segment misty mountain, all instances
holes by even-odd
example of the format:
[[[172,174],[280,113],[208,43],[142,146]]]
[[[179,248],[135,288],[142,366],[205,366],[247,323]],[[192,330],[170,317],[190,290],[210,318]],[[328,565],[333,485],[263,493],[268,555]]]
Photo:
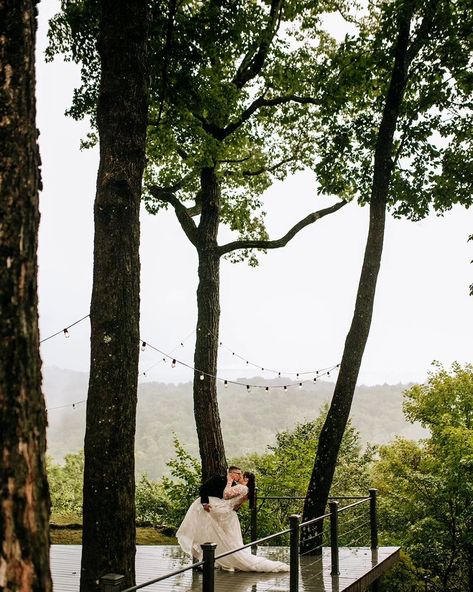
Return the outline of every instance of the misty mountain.
[[[266,390],[254,388],[248,393],[243,386],[231,385],[219,389],[219,404],[223,432],[228,458],[237,457],[252,452],[264,452],[267,446],[274,443],[276,432],[293,427],[297,423],[317,418],[323,404],[329,401],[335,384],[321,379],[315,383],[304,384],[303,388],[275,389]],[[154,480],[166,472],[166,463],[173,455],[173,433],[190,453],[198,457],[198,447],[194,421],[191,383],[173,384],[147,382],[139,384],[136,441],[136,465],[138,474],[145,473]],[[85,401],[87,394],[88,374],[49,366],[43,370],[43,388],[48,409],[48,453],[57,461],[61,461],[66,453],[79,451],[83,446],[85,423]],[[364,442],[386,443],[397,435],[413,439],[423,437],[426,433],[420,426],[407,423],[402,412],[402,393],[409,385],[385,385],[357,387],[351,416],[353,424],[359,431]],[[282,382],[265,380],[259,378],[237,380],[261,385],[290,384],[287,378]]]

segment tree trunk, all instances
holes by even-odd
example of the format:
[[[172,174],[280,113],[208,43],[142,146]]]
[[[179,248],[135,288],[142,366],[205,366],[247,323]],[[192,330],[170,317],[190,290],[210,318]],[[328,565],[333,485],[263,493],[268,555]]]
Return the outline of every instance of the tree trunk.
[[[134,449],[139,347],[139,298],[140,276],[139,245],[139,216],[142,178],[145,162],[145,148],[148,101],[148,63],[147,52],[148,14],[145,0],[126,3],[103,0],[98,49],[101,59],[101,78],[97,112],[97,119],[100,138],[100,158],[94,214],[95,229],[93,289],[91,303],[91,360],[86,419],[83,522],[83,541],[80,592],[98,591],[97,579],[109,572],[125,574],[127,587],[135,584],[135,476]]]
[[[197,299],[198,314],[194,363],[196,370],[194,376],[194,410],[202,468],[203,481],[216,473],[225,473],[227,467],[218,407],[216,381],[219,334],[220,307],[219,300],[219,274],[220,258],[217,245],[217,236],[219,223],[220,191],[219,183],[214,168],[204,168],[201,175],[202,209],[198,230],[197,247],[199,261]]]
[[[303,521],[324,515],[343,435],[349,416],[352,402],[363,354],[369,333],[374,305],[374,300],[383,247],[386,207],[392,170],[393,140],[407,78],[408,59],[407,54],[409,39],[411,12],[407,11],[400,16],[393,71],[390,84],[387,94],[376,145],[372,191],[370,205],[370,219],[369,230],[352,323],[346,339],[337,382],[329,411],[320,435],[315,462],[305,501],[303,513]],[[322,523],[318,522],[313,528],[303,529],[301,539],[301,553],[320,553]]]
[[[0,507],[0,589],[6,592],[48,592],[52,590],[49,562],[49,524],[50,504],[45,465],[46,435],[46,412],[41,387],[37,301],[37,247],[39,218],[38,193],[40,188],[39,155],[37,140],[35,94],[35,66],[36,2],[29,0],[0,3],[0,144],[2,151],[0,159],[0,461],[1,502]]]

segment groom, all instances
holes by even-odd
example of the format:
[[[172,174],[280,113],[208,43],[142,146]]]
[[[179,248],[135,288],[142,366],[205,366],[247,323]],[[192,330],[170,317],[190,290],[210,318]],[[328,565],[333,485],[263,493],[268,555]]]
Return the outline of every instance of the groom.
[[[204,482],[200,488],[200,494],[202,506],[206,512],[210,512],[211,506],[209,503],[209,496],[223,498],[223,494],[228,482],[232,481],[232,486],[233,486],[240,482],[243,476],[240,468],[233,465],[229,467],[227,475],[214,475]]]

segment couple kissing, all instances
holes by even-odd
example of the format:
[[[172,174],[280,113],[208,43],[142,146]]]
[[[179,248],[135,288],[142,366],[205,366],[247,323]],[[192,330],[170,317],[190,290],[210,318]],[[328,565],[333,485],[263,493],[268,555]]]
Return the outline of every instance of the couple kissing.
[[[227,475],[215,475],[203,483],[200,489],[200,496],[190,506],[176,534],[177,539],[183,551],[198,561],[202,561],[202,553],[201,544],[208,542],[216,543],[216,556],[244,546],[241,530],[240,522],[236,512],[246,501],[252,507],[254,503],[255,477],[253,473],[243,471],[235,465],[229,467]],[[246,548],[216,560],[216,566],[226,571],[284,572],[289,571],[289,565],[283,563],[252,555],[250,549]]]

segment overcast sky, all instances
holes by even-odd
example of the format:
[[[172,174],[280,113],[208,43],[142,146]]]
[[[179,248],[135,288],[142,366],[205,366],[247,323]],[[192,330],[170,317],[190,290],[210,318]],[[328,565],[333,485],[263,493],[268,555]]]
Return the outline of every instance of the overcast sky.
[[[261,255],[258,269],[222,261],[221,284],[220,377],[232,379],[256,374],[232,356],[231,350],[263,367],[296,372],[326,367],[339,362],[352,314],[367,232],[368,210],[351,205],[305,229],[286,248]],[[464,363],[472,360],[473,298],[468,296],[468,286],[473,280],[473,242],[467,243],[468,234],[473,233],[473,213],[457,207],[441,218],[432,217],[417,223],[388,219],[385,245],[371,330],[359,378],[359,384],[423,381],[434,358],[449,366],[454,360]],[[46,42],[47,19],[56,12],[59,2],[44,0],[39,5],[37,91],[43,183],[39,253],[40,330],[42,339],[89,313],[92,277],[93,237],[93,204],[98,158],[97,150],[79,151],[79,143],[89,128],[64,116],[79,78],[77,66],[56,61],[45,65],[43,55]],[[143,210],[141,249],[141,333],[144,340],[192,365],[196,308],[197,262],[195,250],[185,237],[172,212],[151,216]],[[302,173],[270,188],[264,200],[270,238],[277,238],[307,213],[326,206],[331,200],[316,198],[312,173]],[[89,325],[87,320],[72,328],[69,340],[60,335],[42,344],[43,365],[87,371],[89,364]],[[190,381],[193,373],[180,365],[173,369],[149,350],[141,355],[141,380]],[[269,378],[273,374],[256,372]]]

